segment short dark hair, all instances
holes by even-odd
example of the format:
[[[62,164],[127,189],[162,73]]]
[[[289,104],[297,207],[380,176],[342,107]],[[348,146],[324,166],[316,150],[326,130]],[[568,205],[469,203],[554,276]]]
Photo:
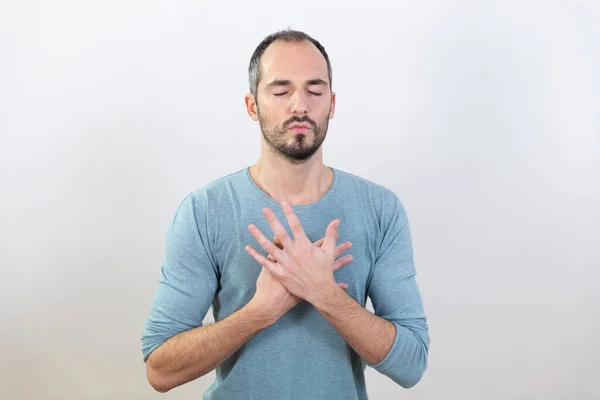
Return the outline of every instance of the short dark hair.
[[[307,40],[314,44],[325,58],[327,64],[330,89],[331,91],[332,79],[332,69],[328,55],[321,43],[304,32],[289,29],[273,33],[263,39],[254,52],[250,60],[249,69],[249,82],[251,94],[256,97],[258,85],[261,78],[261,73],[259,65],[260,59],[268,46],[277,40],[282,40],[288,42],[301,42]]]

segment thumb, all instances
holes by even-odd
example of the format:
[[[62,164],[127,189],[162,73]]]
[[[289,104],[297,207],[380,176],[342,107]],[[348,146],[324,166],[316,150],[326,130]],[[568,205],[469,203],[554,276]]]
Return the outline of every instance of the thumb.
[[[334,219],[329,225],[327,229],[323,244],[321,247],[326,253],[333,256],[336,248],[336,241],[338,236],[339,236],[337,232],[339,225],[341,221],[338,219]]]

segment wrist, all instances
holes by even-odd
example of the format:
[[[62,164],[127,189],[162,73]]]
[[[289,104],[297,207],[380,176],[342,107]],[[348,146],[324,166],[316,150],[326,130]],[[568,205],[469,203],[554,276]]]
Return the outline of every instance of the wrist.
[[[327,284],[323,286],[313,294],[310,299],[305,299],[310,303],[318,310],[324,309],[327,305],[331,303],[334,298],[345,291],[335,282]]]
[[[277,318],[267,311],[265,307],[258,303],[256,300],[252,299],[247,305],[243,307],[242,311],[244,312],[246,316],[256,323],[262,330],[277,321]]]

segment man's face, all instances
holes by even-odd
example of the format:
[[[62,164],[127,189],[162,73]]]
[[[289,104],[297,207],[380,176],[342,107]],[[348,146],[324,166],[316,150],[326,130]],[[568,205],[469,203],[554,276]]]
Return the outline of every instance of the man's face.
[[[262,76],[257,89],[256,111],[263,135],[266,141],[273,150],[293,163],[299,164],[308,160],[319,149],[325,138],[328,127],[328,120],[333,117],[336,96],[331,93],[326,60],[318,49],[309,41],[299,42],[276,41],[269,46],[261,58],[260,67]]]

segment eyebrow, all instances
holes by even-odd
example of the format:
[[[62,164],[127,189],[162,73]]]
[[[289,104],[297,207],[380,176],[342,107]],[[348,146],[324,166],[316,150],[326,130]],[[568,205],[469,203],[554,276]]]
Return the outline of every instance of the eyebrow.
[[[289,80],[276,79],[265,86],[268,88],[276,86],[287,86],[291,85],[291,81]],[[310,86],[315,85],[321,85],[328,86],[328,82],[322,79],[312,79],[307,81],[306,80],[306,84]]]

